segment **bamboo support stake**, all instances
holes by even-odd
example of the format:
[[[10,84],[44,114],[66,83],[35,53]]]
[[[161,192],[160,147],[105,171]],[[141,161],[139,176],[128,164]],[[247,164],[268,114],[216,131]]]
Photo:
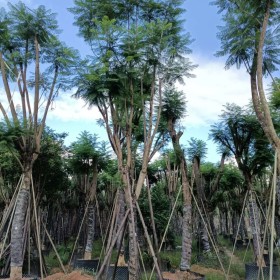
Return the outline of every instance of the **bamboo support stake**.
[[[21,176],[18,183],[16,188],[14,192],[8,208],[5,214],[2,218],[0,228],[0,235],[1,237],[1,232],[3,231],[5,224],[11,211],[13,211],[14,213],[15,206],[18,196],[18,191],[22,184],[23,180],[23,175],[21,175]],[[12,220],[11,218],[10,221]],[[12,215],[13,217],[13,214]]]
[[[273,188],[272,203],[272,207],[271,226],[271,234],[270,247],[270,270],[269,279],[272,280],[273,272],[273,241],[274,227],[275,211],[276,193],[276,187],[277,169],[277,152],[276,150],[275,155],[274,169],[273,184]]]
[[[7,231],[5,235],[3,243],[0,254],[0,259],[1,259],[3,254],[6,241],[8,237],[11,226],[13,220],[14,212],[15,214],[16,205],[19,193],[19,191],[15,197],[15,200],[12,211],[11,217],[9,222],[8,225]],[[23,177],[23,175],[20,180],[20,182],[17,187],[17,189],[20,185],[21,187]],[[15,195],[16,191],[14,194]]]
[[[83,225],[87,212],[89,204],[90,201],[88,199],[87,204],[85,210],[85,212],[80,226],[77,237],[76,238],[73,248],[70,259],[68,263],[69,267],[70,266],[74,253],[76,247],[81,231]]]
[[[96,280],[100,279],[101,276],[106,265],[108,261],[114,246],[117,240],[118,236],[123,228],[128,216],[130,209],[128,209],[124,217],[116,234],[111,244],[107,254],[106,254],[102,264],[98,273],[96,276]]]
[[[241,213],[238,225],[236,239],[235,237],[233,249],[232,251],[230,260],[227,272],[226,279],[228,279],[231,266],[233,257],[235,251],[237,239],[237,235],[238,235],[242,219],[242,215],[243,216],[246,203],[248,194],[248,190],[247,190],[245,195]]]
[[[58,253],[51,237],[44,223],[42,223],[46,234],[53,248],[53,250],[54,250],[59,262],[62,269],[65,274],[67,273],[67,272]]]
[[[209,231],[207,227],[207,223],[205,221],[205,219],[204,219],[199,207],[198,204],[196,197],[194,196],[193,189],[194,188],[190,187],[191,194],[196,206],[201,219],[202,219],[202,221],[205,227],[210,240],[213,246],[214,250],[216,254],[221,267],[226,278],[226,280],[228,279],[222,262],[219,255],[217,248],[216,248],[212,238],[210,235]]]
[[[177,196],[176,197],[171,213],[164,232],[158,252],[160,253],[164,241],[170,224],[173,214],[175,210],[175,208],[177,204],[177,202],[181,193],[182,187],[182,185],[180,185]],[[153,279],[152,278],[153,274],[155,267],[155,266],[154,264],[149,278],[149,280]]]
[[[155,252],[153,248],[152,243],[149,236],[146,225],[145,224],[142,213],[141,212],[140,208],[137,201],[136,200],[136,205],[138,212],[146,237],[150,250],[151,251],[154,262],[155,267],[158,274],[159,280],[163,280],[162,274],[159,267],[158,260],[155,254]]]
[[[37,235],[37,243],[39,256],[40,268],[41,279],[43,280],[44,279],[43,270],[43,264],[42,257],[41,246],[40,235],[40,231],[38,221],[37,209],[36,204],[35,193],[34,189],[33,178],[31,174],[31,187],[32,191],[33,203],[35,218],[35,223]]]
[[[143,257],[140,246],[139,247],[139,242],[137,242],[137,246],[138,248],[141,261],[141,262],[145,276],[145,280],[148,280],[147,274],[144,262]]]

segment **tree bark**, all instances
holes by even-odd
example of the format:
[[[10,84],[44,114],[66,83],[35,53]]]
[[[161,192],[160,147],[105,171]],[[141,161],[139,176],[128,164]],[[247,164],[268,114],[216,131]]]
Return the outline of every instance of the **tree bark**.
[[[90,202],[90,204],[88,208],[88,220],[87,237],[85,251],[84,255],[84,259],[87,260],[91,260],[92,258],[92,250],[94,237],[95,231],[95,214],[94,203],[92,202]]]
[[[23,184],[22,187],[19,191],[18,198],[16,202],[16,206],[15,213],[13,219],[11,231],[11,254],[10,275],[10,280],[17,280],[22,279],[23,254],[24,240],[24,229],[25,219],[27,212],[30,194],[31,172],[31,167],[24,172]]]
[[[253,237],[253,248],[256,261],[257,265],[262,267],[265,266],[265,265],[262,252],[261,243],[260,230],[260,226],[259,217],[257,211],[257,205],[254,197],[251,190],[250,189],[249,206],[249,215],[250,225]]]
[[[84,259],[89,260],[91,259],[93,243],[95,230],[95,213],[94,200],[96,193],[97,183],[98,171],[97,166],[97,162],[95,159],[92,164],[92,180],[88,192],[89,190],[89,197],[88,218],[88,225],[86,241],[86,246],[84,255]]]
[[[183,207],[183,221],[182,230],[183,228],[182,237],[182,253],[180,265],[180,270],[185,271],[190,269],[191,262],[192,246],[192,213],[191,196],[189,183],[187,177],[187,173],[186,162],[184,157],[182,157],[180,166],[182,179],[182,184],[183,202],[184,206]]]
[[[119,189],[118,192],[118,204],[119,210],[117,220],[117,230],[119,229],[120,225],[121,222],[125,214],[125,196],[124,191],[123,189]],[[124,234],[120,234],[118,237],[116,244],[118,251],[122,246],[123,248],[123,242],[122,235]],[[123,230],[125,230],[124,228]]]

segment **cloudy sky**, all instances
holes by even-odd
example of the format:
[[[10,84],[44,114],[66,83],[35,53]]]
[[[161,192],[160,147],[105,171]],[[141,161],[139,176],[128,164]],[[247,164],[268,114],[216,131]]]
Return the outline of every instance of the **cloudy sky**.
[[[185,145],[190,137],[194,137],[206,141],[208,145],[208,160],[214,162],[218,161],[219,157],[216,153],[216,146],[208,140],[208,132],[211,124],[217,121],[224,104],[234,102],[241,106],[247,104],[250,99],[250,88],[249,77],[245,70],[238,70],[234,68],[227,70],[224,69],[224,64],[225,58],[218,58],[214,56],[215,52],[219,50],[219,42],[216,37],[217,29],[217,25],[222,25],[220,17],[216,12],[216,8],[208,4],[211,1],[201,0],[189,0],[185,2],[186,14],[186,20],[185,27],[195,41],[190,45],[193,51],[191,58],[194,64],[198,64],[198,68],[194,69],[195,78],[187,79],[184,85],[179,87],[186,93],[188,104],[187,115],[182,124],[186,129],[182,140]],[[68,132],[67,144],[75,140],[75,139],[82,130],[87,130],[93,133],[106,134],[97,127],[95,119],[99,118],[97,110],[93,109],[89,110],[82,101],[71,98],[71,92],[61,94],[59,98],[55,101],[49,114],[48,125],[59,132]],[[42,4],[58,14],[58,19],[60,26],[63,31],[61,37],[68,45],[80,50],[81,56],[83,56],[87,53],[88,49],[84,44],[81,38],[77,37],[77,28],[72,25],[73,19],[72,14],[67,11],[67,8],[73,6],[73,0],[25,0],[25,2],[32,7]],[[7,0],[0,0],[0,7],[7,6]]]

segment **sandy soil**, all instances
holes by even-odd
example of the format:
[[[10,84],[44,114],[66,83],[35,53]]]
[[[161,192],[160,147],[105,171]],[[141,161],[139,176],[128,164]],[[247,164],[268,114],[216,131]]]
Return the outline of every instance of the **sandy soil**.
[[[177,270],[176,271],[175,273],[166,272],[163,272],[163,277],[164,279],[177,280],[194,280],[202,278],[194,273],[192,273],[193,269],[190,272]],[[202,274],[202,272],[194,271],[195,272]]]
[[[94,277],[85,274],[80,271],[74,271],[70,273],[65,275],[65,274],[61,272],[53,274],[43,279],[48,280],[92,280],[93,278]]]

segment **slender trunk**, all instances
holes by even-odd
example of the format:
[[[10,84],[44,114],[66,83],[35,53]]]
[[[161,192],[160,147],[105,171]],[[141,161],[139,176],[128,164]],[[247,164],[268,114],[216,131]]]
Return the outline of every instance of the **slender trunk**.
[[[130,212],[128,217],[129,229],[129,278],[130,280],[134,280],[139,279],[139,258],[137,242],[136,235],[136,207],[135,202],[131,202],[131,208],[129,208],[134,210]]]
[[[208,235],[207,230],[207,225],[202,221],[207,221],[206,213],[203,212],[206,211],[205,206],[207,206],[207,202],[205,194],[204,181],[202,177],[201,178],[200,167],[200,159],[194,156],[193,165],[195,177],[195,182],[197,190],[198,202],[199,208],[204,211],[202,211],[202,217],[200,217],[201,221],[200,222],[200,230],[199,230],[201,242],[202,242],[202,246],[203,252],[208,252],[210,251],[210,247]]]
[[[213,235],[214,240],[217,241],[217,230],[215,224],[215,212],[213,211],[209,213],[209,217],[210,221],[211,231]]]
[[[250,225],[253,237],[253,248],[256,261],[257,265],[260,266],[265,266],[264,260],[263,257],[261,245],[260,228],[259,216],[257,210],[257,205],[255,199],[251,190],[250,189],[249,208],[249,215]]]
[[[120,225],[121,222],[125,214],[125,196],[124,191],[123,189],[119,189],[118,194],[118,203],[119,211],[117,219],[117,229],[119,229]],[[118,250],[122,247],[123,247],[122,235],[121,233],[118,237],[116,245]],[[124,228],[123,230],[125,230]]]
[[[17,280],[22,279],[22,274],[23,258],[24,254],[23,250],[24,244],[24,227],[27,210],[29,202],[31,177],[32,167],[31,169],[32,163],[25,169],[24,176],[22,188],[19,190],[18,199],[16,202],[16,206],[15,213],[13,219],[11,231],[11,250],[10,279],[13,280]]]
[[[150,189],[149,180],[147,177],[147,189],[148,199],[150,214],[151,221],[153,233],[154,243],[156,255],[158,252],[158,248],[159,248],[158,244],[158,240],[156,230],[154,216],[153,208],[152,203],[151,194]],[[158,255],[157,257],[159,257]]]
[[[94,238],[95,228],[95,215],[94,198],[96,193],[97,183],[98,170],[97,167],[97,162],[95,159],[92,164],[92,181],[89,188],[89,197],[88,218],[88,224],[86,242],[86,246],[85,250],[84,259],[89,260],[91,259],[93,242]]]
[[[183,210],[183,221],[182,230],[183,228],[182,237],[182,253],[180,265],[180,270],[185,271],[190,269],[191,262],[192,246],[192,213],[191,196],[189,183],[187,178],[186,167],[186,163],[184,159],[182,157],[182,161],[180,165],[182,178],[182,182],[183,202],[184,203]]]
[[[121,167],[122,180],[124,184],[124,188],[126,204],[128,209],[130,210],[128,217],[128,221],[129,243],[129,279],[131,280],[135,280],[139,278],[139,258],[137,242],[136,229],[136,205],[135,200],[132,199],[131,188],[128,169],[127,167],[123,167],[122,169]]]
[[[88,209],[88,220],[87,237],[85,250],[84,257],[85,260],[91,260],[92,256],[92,250],[94,237],[95,229],[95,214],[94,203],[92,202],[90,202]]]

